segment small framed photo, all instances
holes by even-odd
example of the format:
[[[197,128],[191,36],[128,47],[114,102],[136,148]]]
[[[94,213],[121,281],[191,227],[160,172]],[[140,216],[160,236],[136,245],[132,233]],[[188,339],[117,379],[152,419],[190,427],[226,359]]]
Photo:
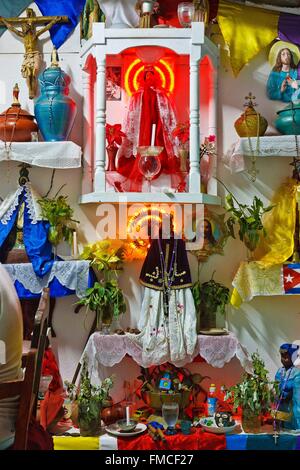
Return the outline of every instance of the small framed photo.
[[[112,66],[108,66],[106,69],[106,100],[109,101],[120,101],[122,97],[121,78],[122,67]]]

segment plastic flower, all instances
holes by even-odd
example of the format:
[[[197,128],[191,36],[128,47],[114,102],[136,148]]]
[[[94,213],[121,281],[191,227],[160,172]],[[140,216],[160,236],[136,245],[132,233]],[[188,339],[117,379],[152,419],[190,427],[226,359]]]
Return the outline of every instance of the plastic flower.
[[[106,124],[106,138],[109,146],[113,146],[115,147],[122,144],[122,138],[126,136],[121,130],[121,124],[109,125],[111,124]]]
[[[189,121],[184,122],[186,123],[178,123],[178,124],[175,128],[172,133],[173,137],[177,137],[180,143],[183,144],[187,143],[189,140],[189,130],[190,124],[189,126]]]

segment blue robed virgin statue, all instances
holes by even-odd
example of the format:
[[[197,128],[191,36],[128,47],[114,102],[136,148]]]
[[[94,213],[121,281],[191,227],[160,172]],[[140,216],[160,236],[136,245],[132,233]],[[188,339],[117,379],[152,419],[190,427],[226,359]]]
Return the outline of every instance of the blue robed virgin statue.
[[[267,94],[269,99],[274,100],[279,100],[285,102],[297,101],[300,97],[300,89],[297,81],[298,75],[297,66],[295,62],[297,55],[295,52],[295,46],[291,45],[292,49],[285,47],[278,48],[283,43],[279,42],[280,43],[274,44],[278,47],[274,50],[274,45],[271,50],[270,55],[271,57],[277,50],[276,60],[267,82]]]

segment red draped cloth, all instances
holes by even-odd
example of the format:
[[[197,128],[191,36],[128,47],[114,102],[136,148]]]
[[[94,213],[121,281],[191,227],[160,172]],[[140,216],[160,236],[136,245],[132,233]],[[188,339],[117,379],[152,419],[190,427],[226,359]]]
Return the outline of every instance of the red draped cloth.
[[[135,438],[132,437],[128,438],[118,438],[118,450],[226,450],[226,438],[224,434],[219,435],[205,432],[201,429],[196,429],[192,434],[186,435],[179,433],[173,436],[165,436],[167,441],[166,444],[160,441],[154,441],[149,434],[142,434]]]

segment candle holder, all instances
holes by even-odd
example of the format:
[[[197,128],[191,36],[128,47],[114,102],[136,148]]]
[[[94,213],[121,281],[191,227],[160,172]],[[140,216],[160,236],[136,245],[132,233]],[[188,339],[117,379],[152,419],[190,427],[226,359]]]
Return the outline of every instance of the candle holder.
[[[160,153],[164,150],[162,146],[142,146],[137,148],[138,154],[140,155],[140,159],[138,165],[139,170],[144,177],[145,177],[148,182],[148,192],[151,192],[151,180],[160,172],[161,168],[161,162],[159,158]]]

